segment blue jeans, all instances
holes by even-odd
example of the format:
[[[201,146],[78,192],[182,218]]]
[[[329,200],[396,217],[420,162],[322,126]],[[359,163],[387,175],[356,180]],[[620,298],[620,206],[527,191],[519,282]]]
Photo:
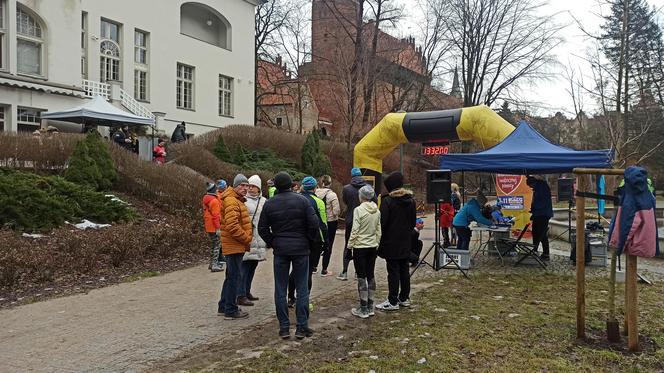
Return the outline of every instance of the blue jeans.
[[[241,268],[244,254],[233,254],[225,256],[227,265],[225,274],[226,276],[224,281],[218,306],[218,312],[227,315],[231,315],[239,310],[237,303],[238,289],[241,284],[241,279],[242,275]]]
[[[238,291],[238,297],[248,296],[251,292],[251,287],[252,283],[259,261],[253,260],[242,261],[242,278],[241,282],[242,286]]]
[[[295,287],[297,294],[296,309],[297,329],[308,328],[309,308],[309,294],[308,285],[309,263],[309,255],[284,256],[274,255],[274,271],[275,289],[274,293],[275,305],[277,316],[279,322],[280,330],[288,330],[290,326],[287,301],[287,291],[289,280],[289,274],[291,263],[293,268],[292,273],[295,283]]]

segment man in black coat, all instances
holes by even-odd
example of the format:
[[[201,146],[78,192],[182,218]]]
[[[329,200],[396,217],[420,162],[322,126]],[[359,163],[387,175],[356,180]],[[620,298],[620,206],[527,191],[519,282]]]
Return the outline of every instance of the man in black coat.
[[[296,310],[297,324],[295,336],[299,339],[313,336],[313,331],[308,327],[309,309],[309,291],[308,286],[310,245],[319,235],[319,220],[312,206],[306,198],[291,191],[292,179],[287,172],[279,172],[274,179],[274,184],[277,189],[277,193],[265,203],[258,224],[258,233],[268,246],[273,248],[274,257],[275,303],[276,312],[280,327],[279,336],[286,339],[290,337],[290,323],[286,296],[289,279],[289,271],[292,263],[292,274],[295,281],[295,287],[297,294]]]
[[[181,123],[177,125],[172,135],[171,139],[171,143],[181,143],[186,141],[187,140],[186,129],[186,124],[183,120]]]
[[[411,233],[414,229],[416,224],[416,206],[412,192],[403,188],[404,182],[402,173],[396,171],[385,178],[384,183],[389,194],[382,197],[380,209],[381,217],[381,229],[383,233],[378,251],[378,255],[386,260],[388,275],[388,282],[389,296],[385,302],[376,306],[379,310],[390,311],[397,310],[401,307],[410,307],[410,285],[409,260],[411,252]]]
[[[347,272],[351,258],[348,248],[348,242],[350,237],[350,233],[352,229],[353,215],[355,208],[360,205],[359,195],[359,191],[363,186],[367,185],[361,174],[361,170],[358,168],[352,168],[351,173],[352,178],[350,184],[344,186],[342,192],[342,200],[346,206],[345,223],[345,240],[343,256],[343,265],[342,272],[337,277],[337,279],[344,281],[348,280]]]

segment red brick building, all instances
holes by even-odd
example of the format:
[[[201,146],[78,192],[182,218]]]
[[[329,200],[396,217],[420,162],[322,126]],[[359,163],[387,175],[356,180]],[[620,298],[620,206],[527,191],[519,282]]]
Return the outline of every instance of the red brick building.
[[[369,56],[375,28],[373,21],[363,23],[360,79],[356,86],[357,100],[354,110],[350,108],[351,72],[355,57],[355,21],[357,13],[357,2],[353,0],[312,0],[312,61],[299,67],[298,75],[300,84],[305,86],[318,113],[318,121],[309,125],[319,127],[327,135],[342,139],[346,139],[352,122],[351,138],[355,140],[360,138],[387,113],[401,110],[410,111],[436,110],[461,107],[461,100],[436,90],[431,85],[431,79],[427,74],[424,59],[413,38],[399,39],[379,30],[375,59]],[[363,128],[364,94],[371,68],[375,69],[374,88],[370,95],[372,101],[367,125]],[[259,86],[262,91],[269,86],[259,79]],[[275,101],[285,107],[291,104]]]

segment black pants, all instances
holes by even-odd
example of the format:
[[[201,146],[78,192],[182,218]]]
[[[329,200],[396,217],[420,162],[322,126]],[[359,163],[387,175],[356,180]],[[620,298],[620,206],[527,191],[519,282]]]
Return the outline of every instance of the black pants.
[[[353,250],[353,257],[354,267],[358,278],[364,278],[368,281],[374,278],[375,263],[377,255],[377,248],[357,248]]]
[[[442,229],[441,227],[443,239],[443,247],[445,247],[445,248],[449,247],[451,243],[450,238],[450,228],[448,227],[443,227]]]
[[[328,231],[328,248],[324,251],[323,256],[322,270],[325,271],[327,270],[330,262],[335,238],[338,225],[338,221],[331,221],[327,223]]]
[[[421,240],[417,240],[417,242],[413,243],[413,247],[411,247],[410,257],[409,260],[410,264],[414,266],[418,264],[423,247],[423,243]]]
[[[457,249],[462,250],[469,250],[472,235],[472,231],[468,227],[454,226],[457,234]]]
[[[542,247],[542,252],[544,256],[549,256],[549,251],[548,228],[550,218],[546,217],[532,217],[532,228],[533,244],[536,252],[541,241]]]
[[[408,259],[386,259],[386,263],[388,275],[388,286],[389,294],[388,299],[391,305],[397,305],[400,301],[404,301],[408,299],[410,294],[410,284],[409,261]]]
[[[310,249],[309,261],[308,276],[308,286],[309,294],[311,294],[312,284],[312,277],[313,273],[321,254],[321,250],[320,247]],[[295,294],[296,287],[294,277],[292,271],[289,276],[288,291],[288,299],[296,299]]]
[[[345,240],[343,256],[343,266],[342,273],[347,273],[347,272],[351,258],[351,257],[348,252],[348,243],[350,236],[352,228],[352,224],[347,224],[345,228]]]

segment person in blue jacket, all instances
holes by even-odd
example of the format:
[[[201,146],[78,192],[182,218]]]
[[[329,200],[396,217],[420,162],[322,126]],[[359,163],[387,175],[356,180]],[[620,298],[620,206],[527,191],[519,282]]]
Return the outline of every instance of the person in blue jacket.
[[[553,217],[553,213],[551,193],[550,189],[546,181],[529,175],[526,180],[527,184],[533,191],[533,196],[530,210],[532,223],[531,227],[533,243],[536,253],[541,242],[542,246],[542,253],[540,257],[543,261],[548,261],[550,253],[549,248],[548,232],[549,220]]]
[[[493,226],[493,222],[490,220],[490,216],[488,217],[483,216],[482,211],[482,207],[486,202],[486,197],[478,197],[478,199],[470,199],[459,211],[455,216],[453,220],[453,225],[457,234],[457,249],[462,250],[469,250],[470,241],[472,234],[469,226],[472,221],[475,221],[479,224],[489,226]]]

